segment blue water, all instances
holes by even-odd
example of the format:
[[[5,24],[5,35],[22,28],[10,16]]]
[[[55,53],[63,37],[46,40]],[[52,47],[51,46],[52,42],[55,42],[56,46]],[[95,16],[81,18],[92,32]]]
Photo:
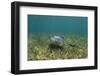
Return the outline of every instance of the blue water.
[[[41,32],[47,33],[54,32],[55,33],[59,32],[65,34],[74,34],[82,36],[87,36],[88,28],[88,18],[86,17],[70,16],[58,16],[44,15],[28,15],[28,34],[33,33],[43,33]]]

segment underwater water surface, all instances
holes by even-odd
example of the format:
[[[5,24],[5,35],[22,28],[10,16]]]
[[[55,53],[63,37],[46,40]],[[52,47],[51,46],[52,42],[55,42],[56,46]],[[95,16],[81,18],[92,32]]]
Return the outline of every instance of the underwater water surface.
[[[28,15],[28,60],[47,60],[64,59],[76,59],[87,58],[88,56],[87,52],[88,52],[87,42],[88,32],[88,18],[86,17],[69,16],[59,16],[43,15]],[[63,45],[59,46],[59,47],[57,46],[53,48],[50,47],[50,42],[51,44],[50,38],[54,36],[60,36],[62,35],[64,36],[64,40]]]

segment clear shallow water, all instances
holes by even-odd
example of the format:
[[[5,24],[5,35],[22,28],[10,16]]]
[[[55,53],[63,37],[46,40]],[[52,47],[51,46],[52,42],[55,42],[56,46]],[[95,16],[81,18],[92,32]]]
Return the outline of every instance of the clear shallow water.
[[[68,16],[53,16],[47,15],[49,16],[45,15],[28,15],[28,34],[41,33],[49,33],[47,34],[52,33],[56,33],[66,35],[74,34],[75,35],[82,36],[86,36],[87,38],[88,24],[88,18],[86,17],[82,17]]]
[[[88,22],[88,18],[86,17],[79,17],[63,16],[51,16],[35,15],[28,15],[28,60],[47,60],[64,59],[80,59],[87,58],[88,56],[87,40]],[[64,35],[64,43],[61,47],[64,49],[56,48],[51,48],[50,45],[50,38],[54,36],[55,35]]]

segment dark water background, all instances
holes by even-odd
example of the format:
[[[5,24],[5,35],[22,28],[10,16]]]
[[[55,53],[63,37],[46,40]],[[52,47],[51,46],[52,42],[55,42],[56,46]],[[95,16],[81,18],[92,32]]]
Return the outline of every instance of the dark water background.
[[[55,33],[59,32],[57,33],[67,34],[72,34],[82,36],[87,36],[88,28],[88,18],[87,17],[83,17],[71,16],[58,16],[44,15],[28,15],[28,34],[37,33],[52,33],[50,32]]]

